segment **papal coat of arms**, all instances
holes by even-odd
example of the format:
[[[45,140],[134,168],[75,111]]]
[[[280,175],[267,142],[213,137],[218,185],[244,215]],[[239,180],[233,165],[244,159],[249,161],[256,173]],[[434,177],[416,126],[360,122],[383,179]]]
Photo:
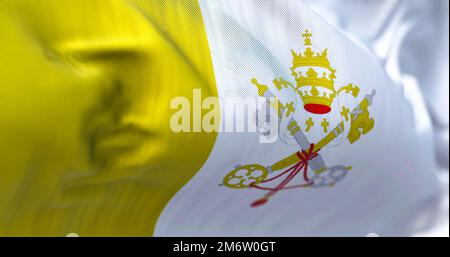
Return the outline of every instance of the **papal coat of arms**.
[[[268,86],[259,82],[256,78],[251,78],[251,83],[256,85],[259,96],[273,99],[269,105],[276,109],[280,122],[286,124],[279,129],[287,132],[286,143],[293,142],[299,146],[300,150],[273,164],[268,166],[257,164],[238,165],[224,177],[222,185],[234,189],[258,189],[266,192],[262,197],[254,201],[251,206],[256,207],[264,204],[279,191],[302,188],[307,189],[315,189],[333,186],[346,177],[352,166],[338,165],[328,167],[320,154],[321,150],[332,142],[344,136],[352,144],[359,140],[361,136],[372,130],[375,123],[369,112],[375,94],[375,90],[364,96],[351,111],[346,105],[346,101],[337,101],[337,99],[351,98],[357,101],[361,88],[351,83],[335,89],[336,70],[331,67],[328,57],[328,50],[320,51],[312,44],[312,35],[307,29],[303,35],[304,45],[299,53],[291,49],[292,59],[291,73],[296,83],[280,78],[272,80],[277,91],[286,90],[296,91],[293,95],[301,100],[298,105],[294,100],[290,102],[276,97],[277,94],[270,91]]]

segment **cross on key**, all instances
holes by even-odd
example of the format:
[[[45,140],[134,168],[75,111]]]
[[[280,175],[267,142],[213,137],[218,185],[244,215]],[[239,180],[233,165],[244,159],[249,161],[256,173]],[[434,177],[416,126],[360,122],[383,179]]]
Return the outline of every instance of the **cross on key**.
[[[322,128],[323,126],[324,133],[327,133],[328,131],[328,129],[327,129],[329,125],[329,124],[326,118],[324,118],[321,124]]]
[[[310,116],[306,121],[305,123],[306,127],[305,131],[308,132],[309,132],[312,127],[314,124],[313,120]]]
[[[350,111],[350,110],[344,106],[343,105],[342,110],[340,113],[342,117],[343,116],[344,117],[347,122],[349,118],[348,119],[348,115]]]
[[[287,103],[285,107],[286,107],[287,111],[286,112],[286,117],[289,117],[291,113],[295,112],[295,109],[293,105],[293,102],[289,102],[291,103]]]

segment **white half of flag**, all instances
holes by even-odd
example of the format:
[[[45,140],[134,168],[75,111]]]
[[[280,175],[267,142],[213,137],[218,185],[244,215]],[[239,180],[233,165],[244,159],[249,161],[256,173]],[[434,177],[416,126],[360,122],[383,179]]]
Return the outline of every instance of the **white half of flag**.
[[[360,92],[357,98],[336,98],[336,104],[345,103],[353,110],[367,96],[371,95],[370,115],[375,121],[373,129],[351,145],[345,136],[337,138],[338,144],[333,144],[319,151],[327,167],[341,165],[353,167],[339,183],[319,188],[310,187],[279,191],[265,204],[256,208],[249,206],[267,192],[256,188],[234,189],[221,185],[223,178],[238,165],[257,164],[268,166],[300,150],[298,145],[281,140],[271,144],[260,143],[259,133],[219,133],[213,151],[201,169],[169,202],[160,216],[155,229],[155,236],[364,236],[373,232],[381,236],[409,235],[417,228],[418,212],[427,201],[438,194],[441,189],[437,178],[433,155],[431,130],[429,126],[418,126],[415,122],[412,104],[406,100],[402,87],[391,80],[373,55],[357,43],[351,40],[300,1],[235,1],[231,0],[205,1],[200,2],[211,51],[215,75],[220,99],[235,97],[258,97],[258,89],[250,82],[253,77],[260,83],[270,86],[275,78],[283,78],[295,84],[290,68],[293,56],[291,50],[301,52],[305,42],[302,36],[307,29],[312,35],[312,45],[321,51],[328,49],[327,56],[331,65],[336,71],[335,88],[339,88],[350,83],[358,85]],[[318,124],[324,118],[309,114],[317,120],[314,126],[318,134],[305,134],[309,137],[324,137],[323,127]],[[326,115],[330,131],[342,117],[338,113]],[[299,125],[303,130],[308,114],[297,106]],[[222,123],[229,122],[224,112],[222,107]]]

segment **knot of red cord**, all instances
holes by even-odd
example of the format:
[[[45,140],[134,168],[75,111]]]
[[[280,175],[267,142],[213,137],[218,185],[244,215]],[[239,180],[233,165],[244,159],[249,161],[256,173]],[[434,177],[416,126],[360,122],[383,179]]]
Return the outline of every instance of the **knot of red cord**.
[[[310,144],[308,151],[303,151],[305,150],[299,151],[296,153],[299,158],[301,161],[301,162],[306,164],[311,160],[318,156],[318,153],[320,149],[317,149],[315,152],[314,149],[315,144]]]
[[[309,150],[305,151],[303,150],[296,153],[300,161],[285,171],[278,175],[272,178],[265,180],[259,183],[268,182],[278,178],[284,174],[288,173],[288,175],[280,184],[273,188],[269,187],[263,187],[251,182],[250,187],[251,187],[269,191],[265,196],[257,200],[250,205],[253,207],[255,207],[263,205],[267,202],[269,198],[279,191],[285,189],[290,189],[295,188],[306,187],[312,185],[308,177],[307,170],[308,172],[308,162],[318,156],[319,148],[314,152],[314,144],[310,144]],[[290,186],[286,186],[303,168],[303,179],[308,183],[298,185]]]

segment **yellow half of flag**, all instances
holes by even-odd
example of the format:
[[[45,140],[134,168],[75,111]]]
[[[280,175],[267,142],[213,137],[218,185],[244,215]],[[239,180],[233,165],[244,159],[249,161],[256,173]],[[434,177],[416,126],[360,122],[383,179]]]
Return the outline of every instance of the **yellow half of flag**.
[[[0,143],[1,178],[0,183],[0,236],[62,236],[74,232],[82,236],[150,236],[160,213],[172,196],[198,171],[209,155],[217,133],[174,133],[170,131],[170,100],[177,96],[184,96],[191,100],[193,88],[201,88],[203,97],[217,95],[209,48],[198,1],[90,0],[12,1],[0,2]]]

